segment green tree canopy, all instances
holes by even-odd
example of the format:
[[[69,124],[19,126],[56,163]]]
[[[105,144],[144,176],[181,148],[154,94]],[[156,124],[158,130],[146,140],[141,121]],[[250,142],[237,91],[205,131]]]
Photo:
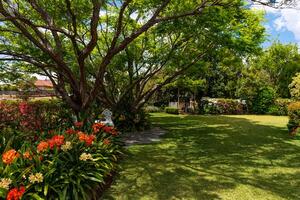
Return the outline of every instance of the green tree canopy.
[[[31,65],[27,68],[49,77],[57,91],[75,112],[85,112],[97,98],[102,105],[109,107],[113,107],[123,100],[127,94],[136,94],[132,107],[139,108],[159,89],[172,81],[191,66],[202,66],[209,53],[220,51],[225,47],[237,54],[242,55],[257,50],[264,37],[264,27],[260,24],[262,16],[246,8],[244,2],[240,0],[216,0],[200,1],[188,0],[184,1],[176,0],[115,0],[111,1],[99,0],[84,1],[80,0],[59,0],[55,1],[35,0],[16,0],[14,1],[0,1],[0,18],[1,24],[0,31],[0,54],[5,66],[22,66]],[[153,88],[153,82],[157,82]]]
[[[275,42],[259,56],[253,60],[251,65],[255,68],[261,70],[265,70],[269,74],[272,85],[277,91],[278,95],[281,97],[286,98],[290,96],[288,87],[296,73],[300,71],[300,56],[298,47],[294,44],[283,44]]]

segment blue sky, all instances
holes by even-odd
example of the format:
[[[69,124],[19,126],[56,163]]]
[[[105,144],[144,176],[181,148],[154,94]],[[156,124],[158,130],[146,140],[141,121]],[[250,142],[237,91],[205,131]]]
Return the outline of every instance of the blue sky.
[[[268,41],[266,41],[263,45],[264,47],[268,47],[274,41],[279,41],[283,43],[297,43],[300,48],[300,10],[298,9],[281,9],[281,10],[268,7],[260,6],[255,6],[255,9],[257,9],[265,11],[265,16],[266,20],[264,23],[268,36]]]
[[[297,40],[295,36],[295,33],[291,31],[286,28],[280,28],[282,29],[276,28],[279,26],[276,24],[276,20],[281,16],[278,16],[278,14],[270,13],[266,13],[266,21],[264,24],[266,28],[268,36],[268,41],[266,41],[263,45],[264,47],[268,47],[274,41],[279,41],[283,43],[300,43],[300,41]]]

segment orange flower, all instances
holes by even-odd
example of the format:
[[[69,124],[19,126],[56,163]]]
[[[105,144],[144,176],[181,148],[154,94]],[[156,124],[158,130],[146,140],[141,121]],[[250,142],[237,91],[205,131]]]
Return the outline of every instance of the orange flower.
[[[79,128],[83,126],[83,122],[75,122],[74,125],[75,127]]]
[[[12,149],[8,151],[4,153],[3,152],[2,159],[5,164],[11,164],[14,160],[20,156],[20,154],[13,149]]]
[[[78,136],[80,141],[85,141],[86,134],[84,134],[84,133],[80,131],[80,132],[77,133]]]
[[[103,144],[108,145],[111,143],[109,139],[104,139],[103,142]]]
[[[57,147],[59,147],[64,144],[64,136],[62,135],[56,135],[51,138],[52,139],[47,140],[48,144],[49,144],[49,148],[52,149],[56,146]]]
[[[88,135],[82,132],[78,132],[78,134],[79,140],[85,142],[87,146],[90,146],[93,142],[95,138],[95,136],[93,135]]]
[[[42,152],[48,149],[49,145],[49,143],[45,141],[41,141],[38,145],[37,147],[37,151],[40,152]]]
[[[20,200],[23,195],[25,191],[25,187],[23,186],[19,187],[21,188],[14,188],[12,189],[8,192],[6,200]]]
[[[88,146],[92,145],[93,141],[94,141],[95,137],[94,135],[87,135],[86,140],[85,141],[87,146]]]
[[[23,157],[27,159],[32,160],[32,156],[31,156],[29,151],[25,151],[27,152],[23,153]]]

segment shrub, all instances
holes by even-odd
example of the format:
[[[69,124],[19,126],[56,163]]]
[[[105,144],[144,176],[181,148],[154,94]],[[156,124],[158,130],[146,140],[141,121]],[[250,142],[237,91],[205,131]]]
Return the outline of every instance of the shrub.
[[[170,107],[166,107],[165,110],[166,113],[173,114],[179,114],[179,109],[178,108]]]
[[[231,99],[203,99],[200,104],[199,107],[199,109],[200,113],[205,114],[242,114],[246,112],[246,108],[244,104],[240,101]]]
[[[276,99],[273,105],[270,106],[268,110],[267,114],[281,116],[287,116],[288,114],[288,106],[292,101],[289,99]]]
[[[299,101],[291,103],[288,107],[288,111],[289,121],[287,126],[288,126],[289,133],[292,135],[296,135],[299,131],[300,123],[300,101]]]
[[[72,124],[72,111],[68,109],[62,101],[58,100],[45,100],[41,101],[0,101],[0,131],[4,129],[10,128],[14,130],[25,132],[34,132],[44,130],[49,130],[54,129],[60,127],[66,127]]]
[[[276,98],[276,93],[274,89],[270,87],[262,87],[258,92],[252,103],[252,110],[254,113],[261,114],[266,114],[268,111],[271,105],[273,105]]]
[[[151,116],[142,109],[134,112],[132,111],[123,111],[122,113],[114,112],[114,118],[113,116],[114,123],[117,128],[123,132],[127,132],[140,131],[146,130],[150,128],[151,124],[149,118]]]
[[[152,113],[161,112],[161,109],[159,107],[153,106],[146,106],[144,109],[145,112],[148,113]]]
[[[292,82],[289,86],[291,96],[296,99],[300,99],[300,73],[297,73],[295,77],[293,77],[293,81]]]
[[[105,179],[116,169],[118,157],[121,153],[121,149],[119,144],[118,133],[113,127],[109,127],[99,123],[94,124],[87,128],[83,129],[81,123],[77,123],[75,128],[74,126],[66,130],[61,129],[50,133],[46,132],[40,133],[40,137],[35,142],[29,141],[23,141],[23,145],[18,149],[14,149],[8,144],[2,154],[0,164],[0,172],[1,176],[0,185],[0,197],[9,199],[13,196],[17,199],[70,199],[96,199],[101,185],[105,184]]]

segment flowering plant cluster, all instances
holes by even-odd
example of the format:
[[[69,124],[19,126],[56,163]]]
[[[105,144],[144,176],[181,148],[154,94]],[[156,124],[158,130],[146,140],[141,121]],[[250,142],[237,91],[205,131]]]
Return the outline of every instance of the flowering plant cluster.
[[[210,99],[212,100],[207,99],[203,99],[199,107],[200,108],[200,112],[204,114],[242,114],[247,112],[246,107],[246,105],[239,101],[231,99]]]
[[[287,127],[288,125],[288,128],[290,135],[294,136],[299,134],[300,132],[300,101],[299,101],[291,103],[288,107],[288,111],[289,121]]]
[[[7,200],[38,199],[95,199],[99,194],[99,190],[105,182],[106,178],[116,169],[118,157],[121,153],[121,149],[118,137],[119,133],[114,127],[110,127],[100,123],[96,123],[89,126],[77,121],[73,126],[68,129],[62,129],[55,131],[45,131],[40,133],[40,137],[35,141],[23,141],[23,145],[18,149],[13,149],[11,145],[7,145],[1,155],[0,168],[0,198],[6,198]]]

